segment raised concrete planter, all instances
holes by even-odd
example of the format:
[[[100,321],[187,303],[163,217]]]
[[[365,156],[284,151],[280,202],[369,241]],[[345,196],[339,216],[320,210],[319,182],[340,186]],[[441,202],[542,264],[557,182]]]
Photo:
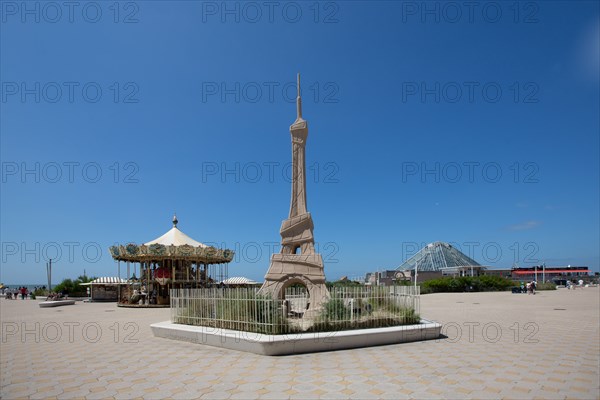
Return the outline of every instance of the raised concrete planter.
[[[175,324],[168,321],[152,324],[151,328],[155,336],[165,338],[266,355],[281,355],[316,352],[375,346],[427,340],[439,338],[442,324],[422,319],[420,324],[394,327],[352,330],[315,333],[302,333],[282,335],[268,335],[248,332],[206,327]]]

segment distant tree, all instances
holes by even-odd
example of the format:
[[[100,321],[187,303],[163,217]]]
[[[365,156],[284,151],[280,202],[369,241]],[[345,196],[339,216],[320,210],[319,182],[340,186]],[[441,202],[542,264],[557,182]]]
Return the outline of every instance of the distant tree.
[[[329,288],[336,287],[355,287],[363,285],[359,282],[347,280],[339,280],[337,281],[327,281],[325,285]]]
[[[81,275],[74,280],[70,279],[65,279],[60,283],[53,288],[53,292],[60,293],[64,292],[71,296],[82,297],[86,296],[86,287],[81,285],[81,283],[87,283],[97,278],[94,277],[88,277],[85,275]]]
[[[80,283],[87,283],[92,281],[93,280],[98,278],[94,277],[89,277],[86,275],[81,275],[76,279],[80,281]]]

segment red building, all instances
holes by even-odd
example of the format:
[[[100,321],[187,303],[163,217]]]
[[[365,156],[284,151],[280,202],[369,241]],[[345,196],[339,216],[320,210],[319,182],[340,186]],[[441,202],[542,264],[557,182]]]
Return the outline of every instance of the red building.
[[[589,274],[589,268],[586,266],[570,266],[557,267],[538,266],[523,268],[513,268],[511,271],[512,280],[527,281],[536,280],[540,282],[544,281],[571,280],[577,280],[581,277],[587,277]]]

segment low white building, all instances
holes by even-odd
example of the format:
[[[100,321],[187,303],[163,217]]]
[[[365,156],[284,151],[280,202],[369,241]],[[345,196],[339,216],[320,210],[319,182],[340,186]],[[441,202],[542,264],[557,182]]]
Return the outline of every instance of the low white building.
[[[89,290],[88,293],[91,301],[118,301],[119,285],[125,285],[129,282],[124,279],[116,277],[100,277],[90,282],[79,284],[83,286],[88,286]]]

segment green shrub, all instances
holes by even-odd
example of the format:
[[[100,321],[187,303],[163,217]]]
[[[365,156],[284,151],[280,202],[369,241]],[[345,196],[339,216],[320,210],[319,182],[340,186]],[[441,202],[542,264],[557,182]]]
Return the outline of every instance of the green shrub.
[[[350,318],[351,310],[345,306],[343,299],[331,299],[323,304],[322,318],[326,320],[344,320]]]
[[[420,321],[420,316],[412,310],[408,310],[407,316],[389,317],[373,317],[357,319],[353,321],[338,321],[318,320],[304,332],[331,332],[349,330],[390,327],[396,326],[418,324]]]
[[[556,290],[557,288],[555,284],[551,282],[548,282],[544,283],[538,283],[536,286],[536,290]]]
[[[86,287],[79,284],[86,283],[92,281],[96,277],[88,277],[83,275],[74,280],[70,279],[64,280],[53,288],[53,292],[58,293],[62,293],[64,290],[69,296],[76,297],[86,297],[87,295]]]
[[[500,291],[509,290],[513,286],[514,286],[511,280],[500,276],[492,275],[483,275],[475,278],[481,282],[481,284],[485,291]]]
[[[359,287],[363,285],[360,282],[348,280],[338,280],[340,281],[336,281],[330,282],[332,281],[327,281],[326,284],[327,288],[330,289],[336,287]]]
[[[434,292],[430,286],[425,286],[423,283],[420,287],[420,294],[425,295],[423,294],[427,294],[434,293]]]
[[[512,281],[503,277],[491,275],[484,275],[473,277],[468,276],[458,277],[444,277],[423,282],[421,285],[421,294],[433,293],[452,292],[479,291],[500,291],[509,290],[514,284]]]
[[[337,298],[333,298],[323,304],[323,308],[319,316],[314,323],[305,331],[310,332],[322,332],[361,329],[388,327],[412,324],[418,324],[420,321],[420,316],[411,308],[407,308],[399,306],[388,298],[384,299],[377,297],[379,290],[385,291],[385,288],[374,288],[369,297],[365,299],[355,299],[354,308],[356,311],[352,317],[352,311],[349,306],[346,306],[343,299]]]
[[[389,304],[388,299],[387,301],[389,289],[385,287],[381,286],[375,286],[369,293],[366,301],[371,305],[373,312]]]

